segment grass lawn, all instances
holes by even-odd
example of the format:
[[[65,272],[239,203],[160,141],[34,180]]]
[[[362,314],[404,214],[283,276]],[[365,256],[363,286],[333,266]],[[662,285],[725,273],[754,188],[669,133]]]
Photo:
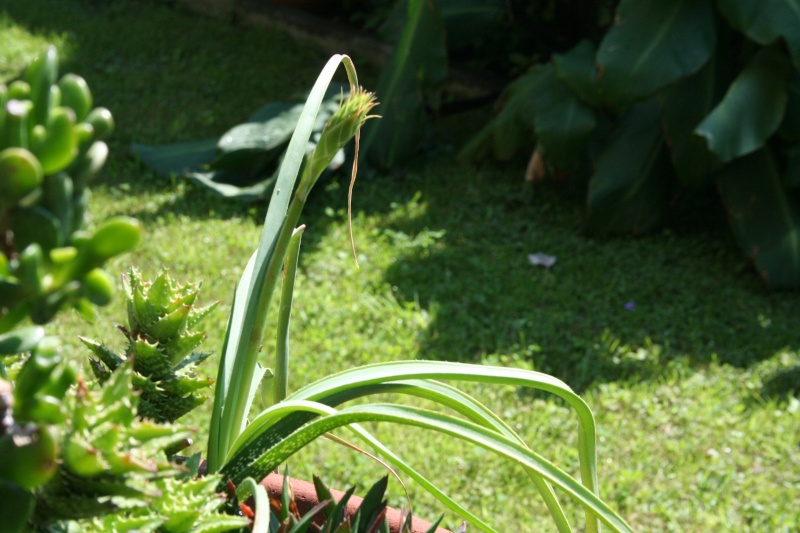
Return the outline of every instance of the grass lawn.
[[[599,430],[600,481],[603,495],[638,531],[796,531],[800,509],[800,293],[767,293],[730,238],[722,210],[713,198],[696,198],[679,207],[662,233],[635,239],[592,240],[581,235],[582,203],[576,191],[545,186],[528,195],[520,184],[524,163],[473,167],[454,163],[453,154],[468,132],[476,130],[487,115],[478,112],[442,121],[429,151],[396,174],[360,180],[356,185],[354,227],[361,269],[354,268],[347,237],[345,177],[320,183],[307,205],[292,335],[292,387],[354,365],[395,359],[424,358],[512,365],[550,372],[580,391],[595,412]],[[50,42],[60,46],[64,70],[82,74],[93,89],[96,104],[111,108],[117,122],[110,162],[93,188],[93,220],[124,213],[141,218],[147,233],[138,252],[115,262],[109,271],[120,273],[133,263],[152,278],[163,264],[180,280],[204,280],[203,301],[222,300],[219,310],[207,320],[207,350],[219,350],[234,285],[257,241],[266,206],[231,203],[179,180],[165,180],[144,169],[127,155],[130,142],[156,143],[200,139],[220,134],[265,103],[309,89],[327,56],[279,32],[236,26],[155,1],[0,0],[0,77],[7,80]],[[402,427],[380,426],[376,433],[501,531],[553,531],[535,490],[518,471],[477,450]],[[557,464],[576,471],[576,420],[559,401],[510,389],[484,390],[470,389],[511,423],[535,449]],[[321,474],[330,485],[366,484],[384,473],[380,465],[327,441],[306,449],[290,464],[293,475]],[[94,336],[115,347],[123,337],[112,327],[125,316],[120,298],[92,326],[64,313],[51,331],[61,335],[75,360],[86,359],[75,335]],[[416,513],[431,518],[441,511],[436,501],[410,486]],[[550,270],[530,265],[526,255],[537,252],[555,255],[559,262]],[[208,409],[190,415],[202,445]],[[403,504],[403,490],[394,482],[390,504]],[[359,68],[359,50],[341,50],[351,55]],[[580,523],[578,509],[568,507],[574,523]],[[458,517],[446,516],[446,525],[457,527]],[[363,68],[366,88],[375,78]],[[204,369],[214,375],[213,356]]]

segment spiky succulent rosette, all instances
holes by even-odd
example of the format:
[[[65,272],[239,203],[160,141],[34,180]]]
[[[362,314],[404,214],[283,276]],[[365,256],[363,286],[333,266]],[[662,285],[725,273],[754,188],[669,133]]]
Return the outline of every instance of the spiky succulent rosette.
[[[159,478],[181,474],[185,469],[168,461],[164,451],[191,436],[194,432],[186,427],[159,424],[137,418],[138,396],[130,394],[133,372],[131,363],[123,365],[100,386],[90,387],[80,382],[74,395],[70,395],[67,408],[68,416],[61,443],[61,460],[56,473],[37,493],[35,520],[45,524],[57,520],[91,517],[120,510],[146,506],[161,493],[156,482]]]
[[[217,493],[216,488],[220,480],[220,476],[212,475],[201,478],[189,479],[166,478],[155,481],[154,485],[158,490],[158,496],[149,500],[147,507],[139,507],[123,514],[114,514],[79,523],[80,529],[83,533],[105,533],[111,531],[136,531],[140,533],[213,533],[229,531],[247,526],[250,522],[242,517],[223,514],[222,508],[226,501],[224,495]]]
[[[191,331],[195,326],[204,319],[217,303],[201,308],[194,306],[200,286],[199,283],[177,284],[164,269],[152,283],[142,280],[140,273],[132,268],[127,277],[123,278],[127,299],[128,327],[118,326],[128,340],[127,348],[119,355],[97,341],[81,339],[97,358],[89,358],[95,375],[102,381],[127,360],[132,358],[134,371],[133,385],[141,394],[139,409],[140,416],[158,421],[172,422],[204,402],[205,398],[197,392],[212,385],[212,380],[198,376],[194,369],[210,354],[193,352],[207,336],[204,331]]]

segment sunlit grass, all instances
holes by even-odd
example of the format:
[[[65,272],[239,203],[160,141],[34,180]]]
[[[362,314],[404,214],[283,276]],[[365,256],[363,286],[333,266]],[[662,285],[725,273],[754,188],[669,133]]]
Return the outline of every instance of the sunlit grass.
[[[354,229],[362,269],[355,270],[346,234],[346,179],[325,182],[310,198],[295,298],[291,387],[359,364],[405,358],[441,358],[498,363],[548,371],[580,390],[598,418],[601,495],[639,531],[792,531],[800,519],[800,407],[798,391],[800,294],[766,294],[727,236],[727,228],[701,203],[691,216],[676,214],[668,231],[639,239],[591,240],[581,236],[582,205],[563,190],[538,189],[531,203],[522,192],[520,167],[462,167],[441,156],[414,161],[403,178],[381,177],[356,183]],[[217,135],[264,103],[308,88],[326,56],[280,34],[233,26],[147,2],[97,2],[0,0],[0,65],[5,78],[53,37],[62,39],[70,54],[69,68],[84,75],[96,91],[96,102],[113,110],[119,127],[112,146],[114,156],[96,187],[92,211],[96,221],[121,212],[142,218],[148,235],[138,252],[116,261],[109,271],[120,273],[132,262],[152,277],[163,263],[179,281],[203,279],[200,301],[223,300],[219,310],[204,322],[209,334],[205,349],[219,351],[233,287],[257,241],[265,207],[228,203],[184,183],[156,178],[127,157],[126,146],[134,140],[152,143]],[[514,471],[469,446],[443,443],[427,434],[400,428],[375,432],[457,495],[473,510],[505,531],[549,531],[551,527],[534,489]],[[509,389],[495,392],[469,389],[518,426],[524,437],[559,465],[575,465],[575,421],[561,403]],[[319,472],[330,485],[368,484],[383,472],[374,462],[322,441],[291,462],[292,473],[304,477]],[[76,333],[97,337],[118,347],[113,323],[124,321],[123,302],[118,298],[94,326],[67,314],[55,329],[80,360]],[[527,264],[527,253],[556,254],[559,262],[549,271]],[[422,494],[413,494],[418,513],[433,518],[441,508]],[[188,421],[202,428],[208,424],[207,411],[198,411]],[[393,504],[403,504],[403,493],[395,484],[390,490]],[[450,126],[467,130],[459,116]],[[213,373],[214,356],[204,367]]]

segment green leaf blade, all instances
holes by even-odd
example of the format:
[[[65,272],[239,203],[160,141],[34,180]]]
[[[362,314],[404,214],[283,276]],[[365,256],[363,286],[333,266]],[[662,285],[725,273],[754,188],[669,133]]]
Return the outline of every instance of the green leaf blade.
[[[355,69],[349,57],[335,54],[329,60],[318,77],[308,97],[284,156],[270,201],[263,230],[250,273],[246,270],[240,281],[220,363],[225,370],[217,388],[223,395],[218,405],[216,395],[209,440],[209,470],[213,472],[220,467],[232,441],[238,436],[246,425],[247,409],[258,390],[258,386],[253,384],[260,348],[263,343],[267,312],[283,262],[291,233],[304,204],[304,198],[294,204],[294,211],[288,214],[289,204],[317,117],[330,83],[340,63],[344,64],[352,88],[359,85]]]
[[[709,0],[653,0],[646,2],[638,0],[622,0],[617,11],[618,23],[608,32],[599,46],[597,62],[601,71],[600,83],[604,98],[609,102],[620,105],[632,103],[644,99],[670,84],[699,70],[712,55],[716,41],[716,35],[713,6]]]
[[[419,409],[392,405],[369,404],[335,411],[306,425],[293,434],[290,439],[283,440],[250,464],[248,470],[257,477],[270,471],[275,466],[324,433],[343,426],[368,421],[380,421],[411,425],[441,432],[477,445],[523,465],[555,485],[586,507],[591,517],[596,517],[617,531],[631,531],[628,525],[588,488],[532,451],[488,429],[453,417]],[[253,455],[245,449],[244,454]]]
[[[768,45],[775,43],[779,39],[785,39],[795,64],[800,66],[800,0],[717,0],[718,9],[733,27],[741,31],[751,39],[759,44]]]
[[[696,132],[705,138],[711,151],[715,153],[723,162],[751,153],[763,147],[771,135],[776,132],[783,119],[787,102],[787,80],[789,69],[789,63],[783,52],[775,47],[768,47],[758,52],[746,67],[733,82],[722,100],[698,126]]]
[[[422,97],[423,93],[439,86],[446,77],[447,67],[444,25],[437,0],[409,0],[403,32],[388,64],[383,71],[375,92],[381,104],[380,108],[381,120],[368,123],[364,128],[361,147],[363,155],[369,163],[379,168],[388,168],[415,152],[426,123]]]
[[[795,195],[785,190],[775,157],[767,149],[756,152],[724,167],[718,178],[719,190],[729,214],[729,222],[743,250],[753,260],[758,271],[770,288],[795,288],[800,286],[800,203]]]
[[[558,78],[555,69],[550,65],[535,69],[536,77],[532,89],[533,96],[532,105],[535,115],[534,124],[537,137],[547,160],[562,168],[569,168],[579,161],[588,137],[597,126],[594,112],[577,98],[565,83]]]
[[[672,181],[671,170],[660,129],[658,106],[651,101],[634,108],[620,121],[615,134],[597,161],[595,172],[590,180],[587,207],[586,230],[593,235],[638,234],[651,230],[659,224],[667,210]]]

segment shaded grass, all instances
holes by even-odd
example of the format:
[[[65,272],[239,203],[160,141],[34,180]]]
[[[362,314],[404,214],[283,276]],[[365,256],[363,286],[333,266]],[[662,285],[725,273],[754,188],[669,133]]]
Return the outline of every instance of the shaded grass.
[[[433,153],[410,163],[403,175],[358,181],[355,199],[355,231],[362,269],[354,270],[347,239],[345,181],[337,178],[321,184],[309,200],[292,330],[292,387],[357,364],[403,358],[436,358],[533,367],[550,372],[581,390],[596,413],[600,435],[600,476],[603,495],[640,531],[791,531],[800,520],[800,403],[797,399],[798,339],[798,293],[766,293],[732,243],[716,203],[701,197],[683,205],[664,232],[639,239],[590,240],[581,235],[582,205],[569,190],[537,189],[532,200],[522,190],[519,165],[475,167],[454,164],[449,154],[462,132],[473,131],[486,116],[477,113],[444,123]],[[110,270],[119,274],[131,262],[152,277],[163,264],[180,280],[205,280],[201,300],[222,300],[221,310],[207,319],[207,350],[218,350],[234,284],[257,241],[265,206],[234,205],[177,180],[158,179],[126,156],[129,142],[159,143],[218,135],[265,102],[308,89],[326,57],[284,35],[219,22],[155,2],[0,1],[0,60],[5,78],[52,40],[60,44],[68,62],[64,69],[79,72],[90,82],[97,104],[111,108],[117,120],[112,159],[96,185],[92,209],[96,221],[117,213],[134,214],[144,222],[148,236],[136,254],[115,261]],[[409,429],[381,427],[375,432],[503,531],[551,531],[536,494],[513,467],[499,464],[483,452]],[[544,397],[468,387],[510,421],[536,449],[561,466],[576,469],[575,421],[563,405]],[[321,441],[292,462],[293,473],[305,477],[318,472],[331,484],[365,483],[381,474],[380,466]],[[125,316],[119,297],[93,326],[65,314],[54,328],[77,360],[84,357],[74,335],[90,335],[119,346],[112,324]],[[529,265],[526,255],[536,251],[559,257],[551,271]],[[439,505],[414,491],[418,514],[435,516]],[[199,410],[188,421],[203,428],[209,411]],[[395,486],[391,504],[403,504],[402,491]],[[213,374],[213,356],[205,370]]]

